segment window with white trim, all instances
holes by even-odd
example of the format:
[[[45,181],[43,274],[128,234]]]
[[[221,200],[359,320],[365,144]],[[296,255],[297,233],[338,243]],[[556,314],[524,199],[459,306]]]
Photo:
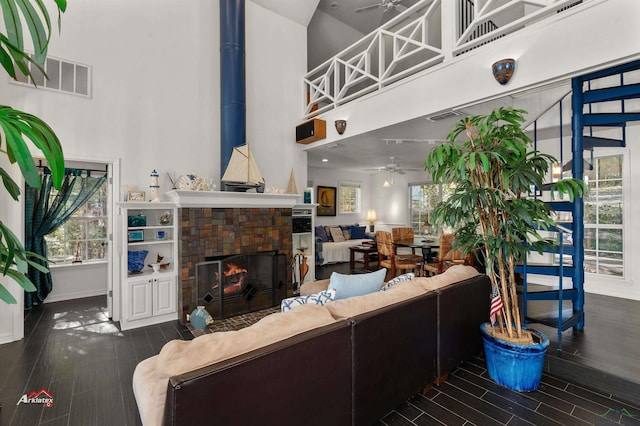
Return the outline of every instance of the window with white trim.
[[[340,183],[338,196],[339,200],[339,213],[343,214],[360,213],[361,199],[361,191],[360,184],[356,183]]]
[[[433,225],[432,216],[432,211],[437,203],[447,198],[452,193],[453,185],[444,185],[428,183],[409,184],[410,194],[410,204],[409,208],[411,225],[415,234],[421,234],[425,232],[425,222]],[[435,234],[435,229],[431,231]]]
[[[616,277],[624,277],[624,233],[623,218],[624,214],[623,167],[623,155],[610,156],[594,158],[593,170],[585,170],[584,178],[588,185],[589,191],[584,200],[584,252],[585,256],[584,263],[585,272]]]
[[[47,244],[47,258],[57,263],[67,263],[73,261],[77,253],[83,262],[102,260],[106,259],[107,247],[107,182],[105,181],[91,198],[72,215],[69,219],[53,232],[45,237]],[[57,191],[52,188],[51,199],[56,196]]]

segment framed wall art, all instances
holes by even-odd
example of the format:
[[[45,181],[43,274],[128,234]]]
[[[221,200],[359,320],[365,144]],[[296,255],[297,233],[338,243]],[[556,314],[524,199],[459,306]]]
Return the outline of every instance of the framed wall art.
[[[143,230],[130,230],[132,231],[128,231],[128,242],[140,242],[144,241],[144,234]]]
[[[127,194],[127,201],[130,202],[134,202],[145,201],[145,191],[128,191]]]
[[[317,216],[336,216],[336,187],[317,186],[317,200],[318,204],[317,209]]]

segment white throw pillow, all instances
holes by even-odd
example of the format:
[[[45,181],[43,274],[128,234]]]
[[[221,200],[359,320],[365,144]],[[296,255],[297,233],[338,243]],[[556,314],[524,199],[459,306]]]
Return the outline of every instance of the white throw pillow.
[[[405,281],[410,281],[414,279],[415,275],[414,273],[407,273],[398,276],[390,280],[382,287],[381,291],[385,291],[392,287],[394,285],[400,282]]]
[[[336,291],[335,289],[330,289],[306,296],[293,297],[289,298],[283,299],[281,303],[281,312],[286,312],[298,306],[306,304],[315,304],[323,306],[326,303],[335,299]]]

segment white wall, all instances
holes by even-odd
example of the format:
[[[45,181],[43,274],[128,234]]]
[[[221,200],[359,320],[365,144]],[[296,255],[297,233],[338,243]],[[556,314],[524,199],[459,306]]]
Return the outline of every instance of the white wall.
[[[309,53],[307,62],[308,66],[308,70],[311,70],[335,55],[361,39],[366,35],[345,24],[329,15],[317,9],[308,25],[308,40],[307,44]]]
[[[315,220],[316,225],[347,225],[357,223],[364,225],[369,224],[366,220],[367,210],[371,208],[370,195],[371,190],[370,179],[370,174],[323,168],[316,168],[310,167],[308,171],[308,180],[313,181],[313,199],[317,203],[317,186],[326,186],[338,188],[340,182],[361,183],[361,212],[358,214],[340,214],[336,205],[336,216],[317,216]]]
[[[301,195],[306,186],[307,176],[307,155],[295,142],[295,126],[300,123],[302,99],[302,77],[306,71],[306,28],[251,2],[247,2],[246,45],[247,139],[256,157],[258,166],[263,174],[267,187],[286,188],[292,168],[294,170],[298,191]]]
[[[408,210],[409,202],[409,192],[408,187],[410,183],[423,183],[431,180],[425,172],[408,172],[404,175],[396,174],[393,180],[393,185],[387,188],[383,187],[385,173],[360,173],[334,169],[310,167],[308,177],[314,184],[314,198],[317,186],[332,186],[337,187],[341,181],[362,183],[362,198],[361,213],[357,215],[353,214],[338,214],[334,217],[328,216],[316,217],[316,225],[345,225],[357,222],[367,226],[366,214],[369,209],[375,209],[378,216],[376,223],[376,230],[389,230],[395,226],[408,226],[410,222]]]
[[[49,303],[66,300],[102,295],[106,295],[107,291],[108,262],[101,262],[99,263],[87,263],[62,266],[50,266],[53,283],[52,290],[45,301],[45,303]]]
[[[24,328],[23,316],[24,302],[24,293],[21,287],[8,277],[0,276],[0,281],[5,288],[12,294],[17,301],[16,305],[7,305],[0,300],[0,344],[12,341],[22,337]],[[20,240],[24,242],[23,212],[21,203],[14,201],[3,188],[0,192],[0,219],[2,223],[13,231]],[[5,155],[0,155],[0,167],[7,171],[12,178],[19,184],[21,180],[21,176],[17,165],[10,165]]]
[[[155,168],[160,174],[161,192],[170,189],[167,172],[178,174],[193,173],[219,181],[220,88],[219,75],[219,3],[206,0],[194,0],[178,4],[167,0],[112,0],[108,2],[75,0],[62,17],[62,32],[54,31],[49,50],[50,56],[90,65],[93,73],[92,95],[90,99],[11,84],[3,73],[0,77],[0,103],[33,113],[48,122],[60,136],[66,157],[87,160],[121,159],[120,183],[148,191],[149,173]],[[306,27],[279,16],[249,1],[246,5],[247,113],[247,137],[268,186],[286,188],[290,173],[294,169],[300,193],[306,185],[306,154],[295,143],[294,130],[302,111],[302,77],[306,71]],[[21,339],[22,333],[13,333],[11,323],[0,317],[0,336],[8,334]],[[22,223],[21,215],[16,215],[12,229],[19,229]],[[9,308],[12,315],[22,316],[22,306]]]

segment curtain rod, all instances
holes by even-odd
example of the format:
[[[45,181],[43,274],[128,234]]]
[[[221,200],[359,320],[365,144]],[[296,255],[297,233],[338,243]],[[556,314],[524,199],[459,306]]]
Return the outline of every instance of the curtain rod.
[[[91,172],[96,172],[107,173],[108,171],[108,165],[105,164],[105,168],[104,170],[98,169],[91,169],[79,167],[69,167],[68,169],[74,169],[86,171]],[[38,160],[38,164],[37,167],[39,168],[46,169],[50,168],[46,165],[42,165],[42,160]],[[65,169],[67,169],[68,168],[66,166]]]

